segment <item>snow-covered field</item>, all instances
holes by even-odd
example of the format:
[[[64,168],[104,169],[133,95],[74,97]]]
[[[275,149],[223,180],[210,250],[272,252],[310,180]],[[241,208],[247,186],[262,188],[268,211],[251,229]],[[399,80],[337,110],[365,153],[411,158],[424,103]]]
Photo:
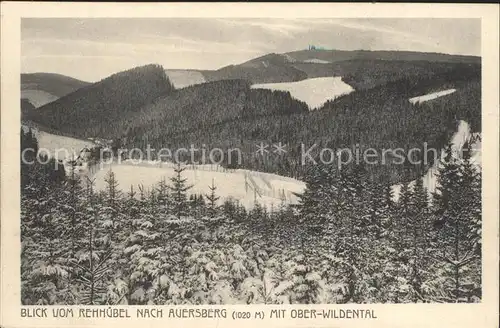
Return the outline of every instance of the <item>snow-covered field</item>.
[[[342,81],[342,77],[322,77],[320,78],[313,78],[295,82],[271,83],[256,84],[252,85],[252,88],[257,89],[265,89],[287,91],[296,99],[306,102],[311,109],[315,109],[324,104],[327,100],[334,99],[342,95],[351,93],[355,90],[349,85]]]
[[[92,141],[57,135],[41,131],[35,128],[31,128],[31,129],[38,141],[39,153],[43,154],[61,161],[64,163],[67,174],[70,172],[70,166],[66,164],[66,161],[76,159],[84,148],[93,148],[96,144]],[[82,163],[82,165],[75,168],[75,173],[84,176],[88,174],[88,170],[87,163]],[[22,125],[23,131],[28,132],[28,126]]]
[[[186,87],[197,84],[200,84],[206,82],[205,78],[201,73],[196,71],[167,69],[169,70],[165,70],[166,73],[171,82],[173,83],[174,87],[178,89]]]
[[[21,99],[28,99],[31,104],[37,108],[49,103],[58,99],[58,97],[51,94],[47,92],[40,90],[21,90]]]
[[[76,158],[85,147],[90,148],[95,145],[92,141],[57,135],[52,134],[32,128],[32,130],[37,138],[38,142],[39,150],[52,157],[62,160],[68,159],[67,156],[71,156],[74,154]],[[23,130],[27,131],[27,127],[23,126]]]
[[[256,201],[260,204],[269,208],[273,206],[279,206],[282,202],[281,198],[284,197],[286,203],[297,203],[297,198],[292,192],[301,193],[304,189],[306,184],[297,180],[277,175],[245,170],[225,170],[220,167],[207,165],[193,166],[189,165],[182,174],[187,180],[186,184],[194,186],[189,190],[189,194],[209,194],[212,180],[217,188],[217,193],[221,198],[220,203],[229,198],[233,198],[247,208],[253,207]],[[94,175],[97,190],[105,189],[104,178],[110,169],[114,172],[123,192],[129,191],[131,184],[137,191],[139,185],[143,185],[145,189],[150,189],[156,184],[164,179],[167,183],[171,183],[169,179],[175,175],[174,169],[175,165],[171,163],[149,163],[134,164],[130,161],[123,161],[122,163],[104,164]]]
[[[472,161],[479,167],[481,167],[481,147],[480,134],[472,134],[468,123],[462,120],[459,124],[455,133],[452,137],[450,141],[452,145],[452,149],[456,152],[462,148],[466,141],[473,139],[472,148]],[[435,163],[427,172],[423,177],[423,184],[430,194],[436,192],[438,169],[438,163]],[[392,186],[394,198],[397,202],[399,198],[400,192],[402,185],[398,184]],[[444,149],[441,152],[441,158],[445,157]],[[412,181],[409,186],[412,188],[416,181]]]
[[[454,93],[457,89],[446,89],[448,90],[444,90],[415,97],[409,99],[409,100],[412,104],[419,103],[435,99],[444,96]]]
[[[305,63],[312,63],[327,64],[331,62],[328,61],[315,58],[311,59],[309,59],[302,61]]]

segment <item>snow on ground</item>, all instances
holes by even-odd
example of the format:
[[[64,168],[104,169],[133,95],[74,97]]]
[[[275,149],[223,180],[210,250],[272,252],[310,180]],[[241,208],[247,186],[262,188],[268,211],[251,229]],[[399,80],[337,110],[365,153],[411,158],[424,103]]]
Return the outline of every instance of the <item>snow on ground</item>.
[[[349,85],[342,81],[342,77],[321,77],[319,78],[313,78],[295,82],[271,83],[256,84],[252,85],[252,88],[257,89],[265,89],[287,91],[296,99],[306,102],[311,109],[317,108],[324,104],[327,100],[334,99],[342,95],[351,93],[355,90]]]
[[[454,135],[452,137],[450,141],[452,145],[452,149],[456,152],[462,148],[466,141],[472,140],[472,162],[481,168],[481,143],[480,134],[471,134],[469,124],[461,119]],[[436,192],[438,169],[438,163],[435,163],[427,172],[423,177],[423,184],[430,194]],[[393,195],[393,200],[398,201],[402,184],[392,185]],[[441,152],[441,158],[444,158],[445,154],[444,149]],[[412,188],[416,181],[412,181],[409,186]]]
[[[283,54],[283,56],[287,62],[288,62],[292,63],[296,61],[294,58],[287,54]]]
[[[85,140],[69,137],[56,135],[41,131],[35,133],[38,140],[40,150],[44,149],[48,151],[49,154],[55,158],[62,160],[68,159],[68,155],[71,159],[71,156],[75,155],[76,158],[85,147],[90,148],[94,146],[94,143],[89,140]]]
[[[229,198],[233,198],[247,208],[253,207],[256,201],[260,204],[269,208],[273,206],[279,206],[282,202],[281,198],[284,197],[286,203],[295,203],[299,200],[293,193],[301,193],[305,188],[305,184],[297,180],[277,175],[245,170],[226,170],[220,167],[207,165],[202,166],[188,165],[181,175],[187,179],[186,183],[194,186],[189,190],[189,194],[209,194],[212,180],[217,188],[217,193],[221,198],[220,203]],[[131,184],[137,191],[139,185],[143,185],[145,189],[150,189],[163,179],[168,183],[175,174],[174,170],[176,166],[171,163],[161,163],[157,162],[151,163],[144,162],[136,165],[131,161],[124,161],[120,163],[106,164],[102,165],[94,174],[96,189],[101,190],[105,188],[104,178],[110,169],[114,172],[123,192],[129,191]]]
[[[166,73],[171,82],[173,83],[174,87],[178,89],[186,87],[197,84],[200,84],[206,82],[205,78],[201,73],[197,71],[181,70],[167,69],[169,70],[165,70]]]
[[[51,94],[47,92],[40,90],[21,90],[21,99],[28,99],[31,104],[37,108],[49,103],[58,99],[58,97]]]
[[[90,140],[79,139],[75,138],[57,135],[38,130],[37,128],[31,128],[31,129],[38,141],[39,154],[43,154],[61,161],[64,163],[66,171],[69,172],[70,166],[65,163],[69,160],[76,159],[84,148],[92,148],[96,144]],[[87,163],[82,163],[82,165],[75,168],[77,174],[84,175],[88,173]],[[25,125],[22,126],[24,132],[28,131],[28,127]]]
[[[457,89],[446,89],[448,90],[444,90],[415,97],[409,99],[409,100],[412,104],[419,103],[431,100],[447,95],[454,93]]]
[[[310,63],[327,64],[331,62],[328,61],[315,58],[311,59],[307,59],[302,62],[306,63]]]

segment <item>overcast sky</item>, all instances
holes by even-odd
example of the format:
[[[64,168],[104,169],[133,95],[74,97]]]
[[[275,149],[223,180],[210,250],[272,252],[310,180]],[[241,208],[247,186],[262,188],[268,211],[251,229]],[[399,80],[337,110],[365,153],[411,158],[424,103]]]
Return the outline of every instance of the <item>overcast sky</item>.
[[[309,43],[332,49],[353,50],[357,49],[374,50],[403,50],[473,55],[480,55],[481,41],[480,20],[476,19],[260,19],[201,18],[197,19],[121,18],[72,19],[62,18],[23,18],[22,23],[21,72],[50,72],[63,74],[87,81],[96,81],[116,72],[145,64],[156,63],[168,68],[215,69],[232,64],[237,64],[267,53],[279,53],[307,48]]]

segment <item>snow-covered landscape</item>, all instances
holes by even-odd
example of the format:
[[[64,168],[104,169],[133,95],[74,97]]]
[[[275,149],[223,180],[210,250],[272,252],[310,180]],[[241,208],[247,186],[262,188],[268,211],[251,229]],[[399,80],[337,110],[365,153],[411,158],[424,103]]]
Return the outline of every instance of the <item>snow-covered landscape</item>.
[[[431,100],[448,95],[453,93],[457,90],[455,89],[446,89],[448,90],[444,90],[427,94],[410,98],[409,101],[414,104],[416,103],[420,103]]]
[[[23,65],[30,63],[21,76],[20,189],[20,301],[25,305],[116,305],[319,304],[480,303],[482,299],[482,113],[481,56],[448,54],[470,47],[450,47],[451,39],[428,27],[448,24],[446,20],[402,19],[335,22],[329,20],[208,18],[165,18],[115,21],[111,19],[23,19]],[[61,60],[73,59],[70,65],[58,65],[57,53],[66,50],[61,44],[71,44]],[[51,57],[54,73],[36,65]],[[435,150],[437,160],[423,162]],[[390,162],[371,161],[371,155],[386,159]],[[444,33],[455,33],[455,23]]]
[[[206,82],[205,78],[200,72],[192,70],[184,70],[166,69],[165,71],[168,77],[173,84],[175,88],[179,89],[198,84]]]
[[[58,99],[58,97],[42,90],[21,90],[21,99],[26,99],[34,106],[38,108],[57,99]]]
[[[96,145],[94,141],[58,135],[39,130],[38,128],[31,128],[31,130],[37,139],[39,148],[39,152],[45,155],[62,161],[66,161],[77,158],[83,149],[90,149]],[[27,132],[30,128],[26,125],[22,125],[23,131]]]
[[[325,64],[329,64],[330,62],[328,61],[315,58],[311,58],[313,59],[308,59],[304,60],[304,63],[310,63]]]
[[[311,78],[296,82],[295,82],[253,84],[251,88],[258,89],[265,89],[287,91],[295,98],[305,102],[313,110],[321,106],[328,100],[332,100],[342,95],[348,94],[354,91],[352,87],[342,81],[342,77],[322,77],[318,78]]]
[[[298,180],[277,175],[254,171],[244,170],[228,170],[216,165],[188,165],[183,173],[186,183],[192,186],[188,194],[208,194],[213,183],[217,188],[220,198],[218,202],[221,206],[226,200],[233,199],[246,208],[251,209],[257,203],[269,209],[280,206],[282,203],[293,204],[299,199],[293,193],[303,193],[306,184]],[[167,183],[175,174],[176,164],[162,162],[134,164],[128,160],[119,164],[103,165],[93,176],[97,190],[105,190],[106,186],[105,178],[109,170],[113,171],[120,183],[119,187],[125,193],[130,190],[130,186],[137,188],[141,185],[148,190],[154,189],[158,183],[164,179]]]

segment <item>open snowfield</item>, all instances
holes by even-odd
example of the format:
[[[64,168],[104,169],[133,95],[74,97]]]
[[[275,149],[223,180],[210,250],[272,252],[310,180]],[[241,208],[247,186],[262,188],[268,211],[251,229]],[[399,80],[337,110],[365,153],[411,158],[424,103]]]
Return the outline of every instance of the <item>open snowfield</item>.
[[[189,165],[182,174],[187,180],[187,185],[193,185],[188,194],[209,194],[212,180],[217,188],[217,195],[221,197],[218,203],[222,203],[225,199],[232,198],[239,201],[239,203],[247,208],[253,207],[256,201],[260,204],[269,208],[273,206],[279,206],[284,195],[286,203],[296,203],[298,199],[291,193],[295,192],[299,193],[304,190],[306,184],[297,180],[277,175],[245,170],[235,170],[227,171],[220,167],[207,165],[193,166]],[[175,175],[174,169],[176,165],[169,163],[149,163],[134,164],[130,161],[124,161],[120,164],[116,163],[103,165],[94,175],[97,190],[103,190],[106,184],[104,178],[110,169],[114,172],[123,192],[129,191],[131,184],[137,191],[139,185],[143,185],[145,189],[150,189],[164,178],[167,183],[171,183],[169,179]]]
[[[28,99],[31,104],[37,108],[49,103],[58,99],[58,97],[51,94],[47,92],[40,90],[21,90],[21,99]]]
[[[444,90],[415,97],[409,99],[409,100],[412,104],[419,103],[435,99],[444,96],[451,94],[457,91],[455,90],[457,89],[446,89],[448,90]]]
[[[315,58],[311,59],[307,59],[302,62],[307,63],[312,63],[327,64],[331,62],[328,61]]]
[[[481,167],[481,146],[480,135],[476,134],[475,135],[471,134],[469,124],[463,120],[459,122],[457,130],[451,139],[452,148],[455,152],[461,149],[467,140],[471,140],[471,138],[478,139],[472,143],[472,161],[479,167]],[[427,172],[423,177],[423,184],[430,194],[436,192],[438,169],[438,163],[435,163]],[[393,195],[396,202],[399,198],[400,192],[402,184],[392,185]],[[445,154],[443,149],[441,152],[441,158],[444,158]],[[412,181],[409,186],[413,187],[416,181]]]
[[[296,99],[306,102],[311,109],[315,109],[324,104],[327,100],[334,99],[342,95],[351,93],[355,90],[349,85],[342,81],[342,77],[322,77],[320,78],[313,78],[295,82],[271,83],[256,84],[252,85],[252,88],[257,89],[265,89],[287,91]]]
[[[201,73],[196,71],[167,69],[169,70],[165,70],[168,77],[173,84],[176,89],[187,87],[192,85],[199,84],[206,82],[205,78]]]
[[[38,141],[39,152],[62,161],[71,159],[71,156],[77,157],[85,147],[90,148],[96,145],[92,141],[57,135],[38,130],[37,128],[32,128],[32,132],[33,132]],[[22,124],[23,131],[28,131],[28,127]]]

